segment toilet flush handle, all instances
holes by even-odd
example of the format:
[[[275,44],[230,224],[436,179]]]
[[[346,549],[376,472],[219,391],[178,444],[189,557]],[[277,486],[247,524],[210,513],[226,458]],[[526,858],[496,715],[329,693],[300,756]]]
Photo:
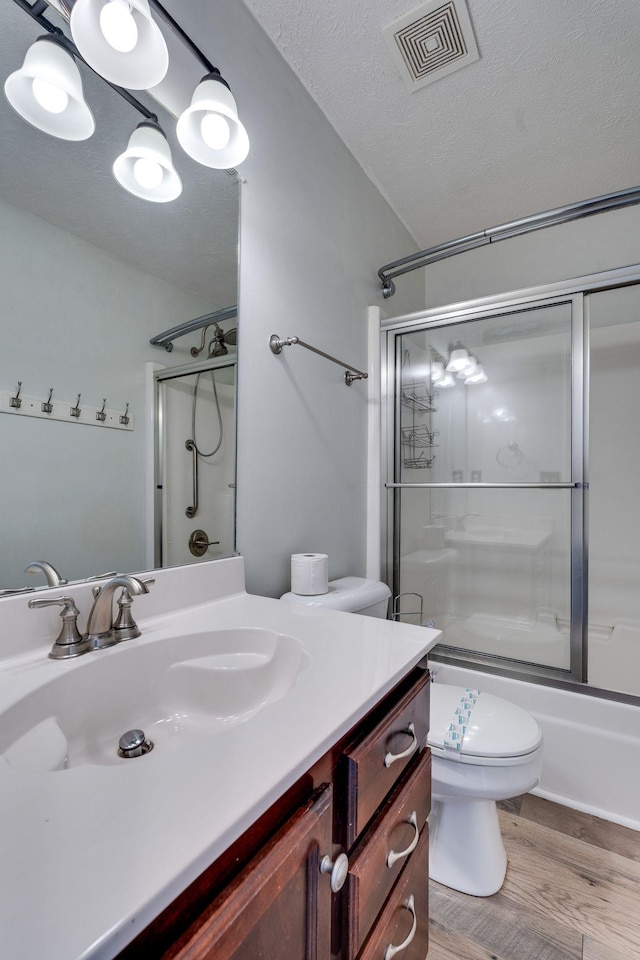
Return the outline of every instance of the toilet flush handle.
[[[415,726],[413,722],[410,722],[405,732],[412,737],[412,741],[408,748],[401,753],[395,754],[387,752],[384,758],[384,766],[388,768],[393,763],[398,760],[404,759],[412,755],[418,747],[418,740],[415,733]]]

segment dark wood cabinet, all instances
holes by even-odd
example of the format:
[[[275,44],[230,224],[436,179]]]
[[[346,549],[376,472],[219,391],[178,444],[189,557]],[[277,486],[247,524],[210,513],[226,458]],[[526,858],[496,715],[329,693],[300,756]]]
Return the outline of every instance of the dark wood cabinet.
[[[428,828],[426,821],[430,809],[431,759],[427,744],[429,709],[429,674],[417,667],[337,744],[132,943],[118,956],[118,960],[388,960],[397,954],[399,960],[424,960],[427,952],[428,910]],[[333,894],[330,874],[320,870],[324,858],[334,860],[343,850],[349,854],[349,867],[344,886]]]
[[[330,957],[331,895],[329,877],[320,872],[321,861],[331,848],[332,812],[332,786],[328,785],[316,792],[309,802],[295,812],[289,821],[223,891],[164,956],[173,960],[326,960]]]

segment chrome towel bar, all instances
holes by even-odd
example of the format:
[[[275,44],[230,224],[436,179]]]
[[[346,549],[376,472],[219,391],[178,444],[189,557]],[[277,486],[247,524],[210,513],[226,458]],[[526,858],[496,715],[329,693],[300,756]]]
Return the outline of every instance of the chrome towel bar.
[[[346,370],[344,377],[345,382],[349,387],[356,380],[367,379],[369,374],[358,370],[353,366],[343,362],[332,356],[309,344],[297,337],[291,337],[280,339],[277,334],[273,334],[270,338],[269,342],[270,350],[276,355],[281,354],[283,346],[299,345],[342,367]]]

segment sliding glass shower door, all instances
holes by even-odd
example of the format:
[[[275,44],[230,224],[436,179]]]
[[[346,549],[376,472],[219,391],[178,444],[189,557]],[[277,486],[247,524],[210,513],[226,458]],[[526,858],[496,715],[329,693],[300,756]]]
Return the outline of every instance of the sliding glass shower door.
[[[533,664],[581,678],[580,610],[572,610],[572,579],[581,578],[583,490],[582,407],[582,297],[570,297],[555,302],[549,301],[425,322],[414,321],[388,333],[388,382],[392,388],[393,448],[388,468],[395,616],[403,621],[433,624],[444,632],[439,651]]]

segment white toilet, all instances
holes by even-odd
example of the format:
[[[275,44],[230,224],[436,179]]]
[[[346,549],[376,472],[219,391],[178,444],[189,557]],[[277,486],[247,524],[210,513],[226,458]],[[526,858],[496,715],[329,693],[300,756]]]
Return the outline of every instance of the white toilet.
[[[430,815],[430,878],[452,888],[476,896],[490,896],[499,890],[504,880],[507,860],[498,820],[496,801],[517,796],[530,790],[539,782],[542,766],[542,733],[535,719],[523,709],[503,699],[478,691],[436,682],[431,685],[431,716],[428,742],[432,752],[432,811]],[[347,577],[329,582],[328,594],[309,596],[287,593],[280,599],[378,617],[386,617],[391,592],[385,583],[356,577]]]

